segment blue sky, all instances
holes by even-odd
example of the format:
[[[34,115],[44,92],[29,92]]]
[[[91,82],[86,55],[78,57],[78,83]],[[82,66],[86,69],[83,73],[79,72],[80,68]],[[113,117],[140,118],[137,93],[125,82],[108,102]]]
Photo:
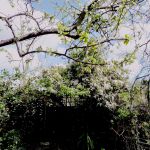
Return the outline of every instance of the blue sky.
[[[37,10],[45,11],[51,13],[55,12],[54,11],[54,7],[53,7],[50,5],[56,3],[61,6],[64,5],[64,1],[66,0],[40,0],[38,3],[36,2],[33,3],[34,8],[39,9]],[[90,1],[91,0],[79,0],[84,3],[82,4],[84,4]],[[75,3],[72,5],[77,5],[77,0],[69,0]]]
[[[51,8],[54,8],[50,6],[50,0],[40,0],[38,3],[36,2],[33,3],[33,7],[38,10],[43,11],[50,13],[53,13],[55,11]],[[57,1],[59,0],[55,0]]]

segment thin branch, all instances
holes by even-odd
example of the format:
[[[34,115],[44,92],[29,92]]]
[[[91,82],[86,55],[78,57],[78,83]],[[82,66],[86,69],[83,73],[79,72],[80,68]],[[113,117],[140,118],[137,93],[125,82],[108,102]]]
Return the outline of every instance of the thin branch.
[[[135,77],[137,78],[135,79],[133,84],[132,85],[131,90],[132,90],[137,80],[142,79],[140,78],[144,78],[150,76],[150,73],[139,77]]]
[[[69,56],[64,53],[54,52],[49,52],[52,54],[59,56],[62,56],[67,58],[76,62],[82,63],[88,65],[101,65],[99,66],[109,65],[106,63],[91,63],[82,61],[78,59],[74,59],[74,58]],[[42,51],[38,51],[34,50],[36,51],[31,51],[21,54],[21,57],[23,57],[29,54],[40,53],[48,53],[46,54],[50,53],[47,51],[41,50]]]
[[[35,18],[31,15],[28,13],[20,13],[16,14],[7,18],[9,20],[13,19],[15,17],[21,16],[25,16],[30,18],[35,21],[35,22],[37,25],[40,31],[41,29],[41,28],[38,21],[35,19],[37,18]]]
[[[21,56],[20,50],[17,40],[15,33],[12,27],[12,26],[6,18],[5,21],[10,29],[14,37],[15,41],[14,41],[16,45],[19,56]]]
[[[139,46],[140,47],[142,47],[146,45],[147,46],[150,42],[150,40],[148,40],[148,41]]]
[[[34,37],[31,42],[28,46],[27,48],[27,52],[29,52],[30,48],[35,41],[36,37]]]

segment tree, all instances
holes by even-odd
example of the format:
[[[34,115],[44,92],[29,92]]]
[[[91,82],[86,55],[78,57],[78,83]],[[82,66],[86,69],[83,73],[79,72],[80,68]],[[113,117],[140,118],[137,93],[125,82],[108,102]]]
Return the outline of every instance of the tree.
[[[119,37],[117,33],[119,28],[120,24],[125,23],[127,18],[129,15],[128,11],[132,12],[132,8],[134,9],[141,1],[136,2],[136,0],[129,1],[127,0],[108,1],[93,0],[89,2],[75,1],[61,1],[60,6],[56,4],[57,8],[55,13],[51,14],[45,13],[39,18],[35,17],[36,11],[31,4],[36,1],[29,0],[24,0],[25,10],[16,14],[13,14],[9,16],[5,16],[5,14],[0,16],[1,21],[4,22],[12,34],[12,38],[6,39],[0,41],[0,47],[7,46],[5,45],[15,44],[20,57],[23,57],[29,54],[43,52],[52,55],[62,56],[80,62],[80,58],[71,56],[70,54],[77,49],[80,49],[81,52],[86,52],[91,47],[96,47],[100,49],[100,50],[104,49],[108,49],[108,47],[112,45],[118,41],[124,41],[124,44],[128,44],[130,38],[127,34],[123,37]],[[64,45],[66,49],[63,54],[58,51],[50,49],[42,49],[42,45],[36,49],[32,50],[32,46],[35,41],[39,37],[43,35],[48,35],[46,34],[58,35],[63,39]],[[21,18],[21,21],[25,23],[18,27],[20,31],[16,30],[15,24],[16,18]],[[24,49],[21,49],[21,43],[28,40],[29,41]],[[45,29],[42,24],[45,20],[49,22],[49,26]],[[52,15],[57,13],[62,13],[58,16]],[[11,0],[12,8],[15,1]],[[53,6],[53,1],[49,3]],[[85,62],[83,63],[90,64],[90,62]],[[130,15],[133,15],[137,12],[134,12]],[[97,65],[106,65],[102,63]],[[31,26],[34,22],[34,27]],[[50,8],[54,11],[52,7]]]
[[[113,150],[120,146],[118,141],[123,140],[125,150],[130,147],[130,149],[135,149],[139,146],[142,148],[149,146],[149,115],[147,110],[138,103],[134,107],[130,112],[130,95],[124,74],[124,70],[117,66],[117,64],[110,67],[104,66],[98,66],[89,65],[79,62],[74,62],[64,68],[62,67],[51,67],[53,68],[43,70],[41,74],[37,76],[25,76],[17,70],[15,74],[10,74],[6,71],[1,74],[0,83],[1,89],[0,94],[1,120],[2,144],[2,149],[11,148],[17,148],[24,147],[34,143],[20,143],[25,141],[31,142],[27,137],[34,137],[35,133],[31,134],[33,130],[40,134],[37,143],[41,140],[46,140],[52,142],[52,147],[60,144],[61,148],[64,149],[74,143],[74,149],[82,147],[82,149],[95,149],[100,146],[107,147],[111,147]],[[139,87],[137,85],[134,89],[134,95],[132,98],[137,101],[141,101],[142,94]],[[87,122],[82,120],[85,116],[85,112],[89,112],[87,115],[87,121],[89,121],[89,116],[94,113],[97,117],[92,116],[91,122]],[[66,114],[70,116],[70,122],[63,118],[59,118],[59,115],[54,115],[53,113],[59,114],[59,108],[63,117],[68,118]],[[46,134],[49,138],[44,137],[41,139],[41,130],[44,131],[46,126]],[[110,134],[114,137],[112,142],[112,138],[102,136],[105,136],[100,131]],[[77,120],[72,120],[73,114],[77,107]],[[93,123],[92,121],[101,119],[99,118],[104,118],[104,122],[98,121],[101,123]],[[99,54],[95,56],[99,62],[99,60],[103,61]],[[61,130],[63,122],[65,125],[65,132]],[[75,106],[70,113],[68,106]],[[76,130],[76,122],[79,126],[80,132]],[[56,122],[50,121],[48,126],[48,121],[52,117]],[[64,116],[63,109],[67,109],[67,112]],[[22,82],[22,78],[26,78],[26,82]],[[65,136],[70,134],[74,134],[71,137]],[[56,124],[58,120],[62,124]],[[101,141],[101,137],[106,140]],[[117,141],[117,145],[112,143]],[[53,123],[57,126],[54,128]],[[67,138],[68,144],[65,143]],[[78,124],[81,120],[82,124]],[[111,144],[107,144],[109,140]],[[69,134],[66,133],[69,129]],[[84,112],[82,115],[82,109]]]

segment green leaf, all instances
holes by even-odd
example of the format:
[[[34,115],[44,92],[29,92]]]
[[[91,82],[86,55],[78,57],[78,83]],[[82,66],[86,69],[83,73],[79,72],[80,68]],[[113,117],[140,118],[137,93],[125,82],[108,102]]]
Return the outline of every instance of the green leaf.
[[[89,39],[89,33],[85,32],[82,32],[80,36],[80,40],[84,42],[84,43],[88,43]]]
[[[125,34],[125,38],[124,43],[125,45],[129,45],[128,44],[131,38],[128,34]]]

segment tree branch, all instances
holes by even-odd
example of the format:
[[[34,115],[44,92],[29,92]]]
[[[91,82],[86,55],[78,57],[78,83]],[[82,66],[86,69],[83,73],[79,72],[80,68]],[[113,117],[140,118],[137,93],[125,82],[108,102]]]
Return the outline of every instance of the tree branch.
[[[73,57],[69,56],[65,53],[61,53],[53,51],[54,52],[49,52],[52,54],[59,56],[62,56],[67,58],[76,62],[82,63],[88,65],[98,65],[103,66],[108,64],[106,63],[91,63],[82,61],[78,59],[74,59]],[[47,51],[41,50],[42,51],[38,51],[34,50],[36,51],[29,51],[25,53],[24,53],[20,56],[23,57],[29,54],[40,53],[48,53],[46,54],[50,53]]]
[[[0,43],[0,47],[6,46],[12,44],[16,42],[16,41],[19,42],[30,39],[36,37],[38,37],[44,35],[52,34],[56,34],[60,35],[60,34],[57,28],[50,28],[52,29],[47,29],[38,31],[36,32],[32,32],[23,36],[15,38],[11,38],[7,40],[1,40]],[[65,34],[64,36],[74,39],[78,39],[79,37],[79,35],[75,35],[71,34],[67,33],[69,34]]]
[[[93,0],[85,9],[85,6],[79,15],[78,13],[78,16],[74,23],[73,22],[71,30],[74,30],[75,29],[82,24],[83,20],[85,19],[86,13],[87,12],[91,11],[93,8],[94,7],[92,7],[94,3],[98,2],[100,0]]]

